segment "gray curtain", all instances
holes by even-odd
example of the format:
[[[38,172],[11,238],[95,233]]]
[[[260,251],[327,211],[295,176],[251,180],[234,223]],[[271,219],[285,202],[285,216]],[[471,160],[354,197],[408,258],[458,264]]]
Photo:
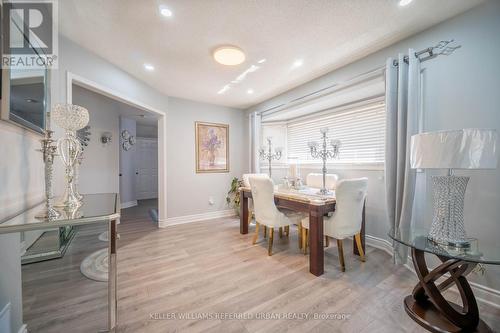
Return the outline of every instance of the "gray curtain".
[[[260,147],[261,125],[261,120],[262,118],[260,114],[254,112],[249,115],[250,131],[249,144],[250,142],[250,157],[249,155],[250,169],[249,167],[251,173],[260,173],[260,164],[259,151]]]
[[[411,220],[415,187],[415,170],[410,168],[410,141],[411,135],[416,134],[418,125],[418,114],[420,98],[420,60],[414,56],[415,51],[410,48],[408,63],[404,62],[404,55],[400,54],[396,63],[394,58],[387,59],[386,68],[386,136],[385,169],[386,195],[388,216],[390,227],[396,230],[400,227],[411,225]],[[405,263],[407,260],[408,248],[394,241],[394,263]],[[400,234],[406,230],[399,229]]]

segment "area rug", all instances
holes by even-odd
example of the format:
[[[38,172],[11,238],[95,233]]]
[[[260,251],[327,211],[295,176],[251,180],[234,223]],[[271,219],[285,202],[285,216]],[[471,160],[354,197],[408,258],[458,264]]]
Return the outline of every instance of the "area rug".
[[[106,231],[102,232],[100,235],[99,233],[98,239],[101,241],[107,242],[109,240],[108,235],[108,231]]]
[[[85,258],[82,262],[80,266],[81,273],[88,278],[92,280],[103,282],[108,282],[108,249],[106,248],[97,251],[91,254]]]

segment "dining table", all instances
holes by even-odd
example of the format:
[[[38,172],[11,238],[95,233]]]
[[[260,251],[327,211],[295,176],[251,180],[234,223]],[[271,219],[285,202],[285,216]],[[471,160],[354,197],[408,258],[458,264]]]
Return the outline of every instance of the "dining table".
[[[325,216],[335,211],[336,203],[335,192],[333,191],[325,195],[318,193],[319,189],[308,187],[301,187],[300,189],[286,188],[280,185],[276,185],[274,191],[274,198],[276,207],[305,213],[309,215],[309,244],[310,248],[309,259],[309,272],[316,276],[321,276],[324,272],[324,241],[323,224]],[[248,202],[252,197],[251,187],[239,187],[240,195],[240,234],[248,234],[249,222],[249,213]],[[365,204],[363,207],[361,230],[360,232],[363,252],[365,252]],[[360,255],[353,238],[353,254]]]

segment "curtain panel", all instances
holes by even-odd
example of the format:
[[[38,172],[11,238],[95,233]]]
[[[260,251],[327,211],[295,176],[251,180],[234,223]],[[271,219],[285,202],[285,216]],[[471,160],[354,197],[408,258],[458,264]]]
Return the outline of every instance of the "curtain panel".
[[[260,144],[261,132],[261,120],[262,118],[260,114],[254,112],[249,115],[250,131],[249,130],[250,138],[249,136],[250,150],[250,154],[249,159],[250,165],[249,169],[251,173],[260,173],[260,163],[259,150],[261,143]]]
[[[411,224],[416,175],[416,171],[410,168],[410,139],[412,135],[417,133],[418,125],[418,117],[420,98],[420,60],[416,57],[414,49],[409,49],[408,64],[404,60],[404,55],[400,54],[397,60],[393,58],[386,59],[386,134],[385,165],[386,198],[388,217],[391,229]],[[393,258],[394,262],[403,264],[407,262],[408,251],[406,247],[393,241],[394,254]]]

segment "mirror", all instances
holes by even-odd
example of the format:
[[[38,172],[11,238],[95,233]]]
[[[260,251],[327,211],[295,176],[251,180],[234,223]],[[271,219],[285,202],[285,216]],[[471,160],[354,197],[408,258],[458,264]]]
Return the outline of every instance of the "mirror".
[[[47,69],[21,69],[13,68],[9,70],[4,70],[4,83],[9,87],[3,87],[3,92],[2,96],[5,101],[2,104],[2,119],[15,123],[21,126],[39,133],[43,133],[45,128],[47,97]]]
[[[43,134],[46,126],[46,116],[47,106],[49,105],[48,72],[47,68],[31,67],[29,64],[19,63],[14,67],[9,69],[1,67],[0,90],[0,95],[1,107],[0,111],[1,119],[38,133]],[[38,64],[40,57],[37,49],[33,47],[27,56]],[[3,43],[0,43],[0,54],[3,54]],[[3,41],[4,38],[1,27],[0,26],[0,36]],[[0,2],[0,16],[3,20],[2,11],[2,7]],[[13,36],[19,36],[18,33]],[[25,40],[28,37],[24,36]]]

